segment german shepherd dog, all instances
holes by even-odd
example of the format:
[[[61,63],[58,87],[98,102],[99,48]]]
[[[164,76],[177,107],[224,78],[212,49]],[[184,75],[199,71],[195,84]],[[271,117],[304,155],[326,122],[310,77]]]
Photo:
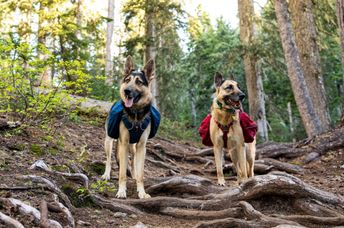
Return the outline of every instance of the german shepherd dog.
[[[245,94],[240,89],[237,82],[230,80],[225,80],[220,73],[215,73],[214,80],[216,90],[211,109],[211,113],[212,117],[210,123],[210,136],[213,143],[213,148],[217,172],[218,184],[224,186],[225,182],[222,166],[223,162],[223,148],[226,147],[223,136],[227,133],[227,151],[234,165],[237,175],[238,183],[240,183],[249,177],[254,177],[253,167],[254,169],[255,151],[255,140],[251,143],[245,143],[242,129],[240,124],[239,115],[241,105],[241,101],[245,98]]]
[[[146,64],[142,72],[135,71],[132,58],[129,56],[126,60],[123,79],[120,88],[120,93],[121,101],[124,107],[123,111],[133,123],[142,121],[148,114],[153,97],[150,91],[149,85],[154,77],[154,60],[149,60]],[[138,196],[141,199],[150,198],[150,195],[145,192],[144,185],[144,163],[146,151],[146,143],[150,133],[151,127],[150,123],[143,132],[137,143],[133,144],[129,143],[130,136],[129,131],[122,120],[119,124],[119,136],[117,142],[117,151],[116,158],[119,165],[119,187],[116,196],[118,198],[126,198],[126,179],[129,151],[133,154],[132,171],[132,177],[136,180]],[[105,171],[102,178],[106,180],[110,180],[111,162],[111,156],[114,139],[106,135],[104,146],[107,159]],[[108,129],[106,125],[106,130]]]

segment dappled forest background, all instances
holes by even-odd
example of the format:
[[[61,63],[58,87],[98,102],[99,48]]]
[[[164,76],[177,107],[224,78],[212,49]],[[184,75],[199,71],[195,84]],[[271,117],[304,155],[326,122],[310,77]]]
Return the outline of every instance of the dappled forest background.
[[[214,25],[205,11],[199,6],[194,16],[186,14],[184,2],[176,0],[129,0],[121,1],[121,19],[122,29],[113,30],[113,1],[109,1],[109,15],[101,15],[88,7],[83,0],[10,0],[0,2],[0,98],[1,112],[28,125],[48,126],[51,119],[60,118],[78,122],[78,113],[77,104],[72,102],[70,94],[112,102],[119,99],[118,90],[121,81],[123,64],[126,56],[131,55],[140,68],[148,58],[154,58],[156,62],[156,80],[153,87],[157,105],[163,116],[160,134],[166,137],[198,141],[197,128],[210,109],[213,86],[213,76],[216,70],[238,81],[244,91],[250,93],[247,82],[256,83],[247,80],[247,59],[249,55],[254,61],[254,68],[261,81],[262,97],[264,109],[250,115],[257,121],[264,115],[266,119],[262,126],[268,130],[259,140],[288,141],[298,140],[313,135],[307,134],[296,102],[299,98],[293,92],[283,49],[274,3],[269,0],[258,15],[239,5],[240,14],[250,19],[247,25],[241,19],[239,28],[234,28],[219,17]],[[296,1],[289,1],[289,10],[294,31],[303,30],[297,19],[299,9],[304,10],[312,16],[314,24],[305,28],[316,31],[309,42],[314,40],[319,58],[315,64],[302,65],[305,78],[310,71],[316,71],[325,94],[316,88],[308,85],[308,90],[320,94],[326,104],[321,112],[327,114],[329,123],[321,129],[325,130],[338,124],[342,115],[341,106],[343,87],[340,35],[338,27],[335,0],[302,1],[304,6],[292,8]],[[243,104],[246,111],[253,112],[248,102],[252,99],[259,99],[251,96]],[[314,52],[302,52],[302,48],[299,44],[301,58],[314,55]],[[249,40],[243,33],[245,28],[252,28]],[[187,34],[187,42],[182,42],[181,34]],[[114,56],[110,51],[109,44],[116,51]]]

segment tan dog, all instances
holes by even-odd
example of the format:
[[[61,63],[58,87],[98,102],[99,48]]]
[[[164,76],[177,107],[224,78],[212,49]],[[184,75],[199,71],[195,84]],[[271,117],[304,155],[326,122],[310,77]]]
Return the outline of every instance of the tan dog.
[[[123,80],[120,89],[121,102],[123,108],[123,113],[127,118],[128,123],[137,128],[141,127],[145,119],[149,114],[150,109],[153,96],[150,91],[149,85],[154,77],[154,60],[149,60],[142,71],[138,71],[134,70],[134,64],[130,55],[126,60]],[[151,121],[145,128],[139,138],[137,143],[130,143],[131,137],[129,130],[132,130],[126,126],[124,121],[122,118],[119,124],[119,134],[117,144],[117,154],[116,158],[119,163],[119,187],[116,196],[118,198],[126,198],[126,176],[129,151],[133,154],[132,171],[132,177],[136,180],[138,196],[141,199],[146,198],[150,198],[150,195],[145,192],[144,185],[144,163],[146,151],[146,143],[150,134],[151,126]],[[111,162],[111,156],[114,139],[108,135],[108,127],[106,126],[107,132],[105,142],[105,150],[107,159],[105,171],[102,178],[106,180],[110,180]],[[109,124],[109,119],[106,123]]]
[[[210,123],[210,137],[215,147],[213,147],[217,172],[218,184],[221,185],[225,185],[225,183],[222,166],[223,164],[223,149],[225,146],[223,135],[227,133],[227,151],[229,154],[237,173],[238,181],[239,183],[250,177],[254,176],[253,167],[254,169],[255,151],[255,140],[251,143],[244,143],[244,138],[242,129],[240,125],[239,116],[240,108],[241,106],[240,101],[245,98],[245,94],[240,89],[237,82],[230,80],[224,80],[222,75],[220,73],[216,73],[214,79],[216,90],[215,97],[212,104],[212,112],[211,110],[212,117]]]

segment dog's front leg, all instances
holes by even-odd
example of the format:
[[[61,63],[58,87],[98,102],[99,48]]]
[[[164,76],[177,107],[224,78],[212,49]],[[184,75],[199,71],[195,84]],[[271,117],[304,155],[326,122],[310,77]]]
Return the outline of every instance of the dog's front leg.
[[[214,153],[215,161],[217,172],[218,184],[222,186],[225,186],[225,180],[224,178],[222,165],[223,161],[223,154],[222,145],[214,145],[214,149],[213,147]]]
[[[114,139],[108,136],[106,136],[104,144],[104,147],[106,155],[106,165],[104,174],[102,175],[102,179],[107,180],[111,179],[110,178],[111,168],[111,159],[113,144]]]
[[[118,191],[116,195],[117,198],[126,198],[126,175],[128,160],[128,142],[122,141],[124,140],[119,139],[118,142],[118,149],[119,169],[119,186]]]
[[[134,160],[135,164],[134,163],[135,168],[135,172],[136,178],[137,187],[138,197],[141,199],[150,198],[150,195],[145,192],[144,185],[144,166],[146,150],[146,140],[142,139],[137,145],[136,152]]]
[[[248,178],[246,154],[244,140],[242,130],[239,124],[234,124],[233,126],[233,130],[229,132],[228,138],[234,145],[235,143],[235,149],[232,153],[232,161],[237,171],[238,183],[242,182]]]

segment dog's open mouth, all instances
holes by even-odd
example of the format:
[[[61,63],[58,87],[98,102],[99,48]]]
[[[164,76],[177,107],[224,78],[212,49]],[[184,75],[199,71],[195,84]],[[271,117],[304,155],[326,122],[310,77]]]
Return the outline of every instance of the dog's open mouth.
[[[124,105],[125,103],[125,107],[129,108],[133,106],[133,104],[138,102],[140,98],[140,95],[135,96],[137,97],[128,96],[128,94],[125,98]]]
[[[240,108],[240,102],[239,100],[237,101],[231,99],[230,96],[226,96],[225,98],[224,96],[224,101],[226,105],[231,106],[235,108]]]

